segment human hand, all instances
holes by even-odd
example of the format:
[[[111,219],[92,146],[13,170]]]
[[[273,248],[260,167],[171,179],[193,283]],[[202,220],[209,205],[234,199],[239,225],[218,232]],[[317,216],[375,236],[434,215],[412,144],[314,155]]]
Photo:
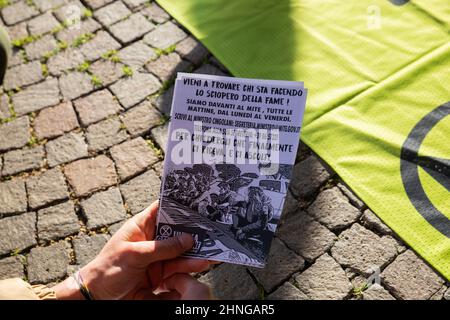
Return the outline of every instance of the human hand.
[[[112,237],[94,260],[80,270],[84,282],[95,299],[207,299],[212,298],[208,288],[187,274],[194,272],[201,272],[209,269],[209,262],[205,260],[183,258],[177,257],[192,248],[193,244],[192,236],[187,234],[159,241],[154,241],[158,203],[154,202],[151,206],[127,221]],[[69,278],[54,288],[57,298],[75,298],[71,289],[75,288],[79,291],[73,279]],[[157,290],[168,291],[158,294]]]

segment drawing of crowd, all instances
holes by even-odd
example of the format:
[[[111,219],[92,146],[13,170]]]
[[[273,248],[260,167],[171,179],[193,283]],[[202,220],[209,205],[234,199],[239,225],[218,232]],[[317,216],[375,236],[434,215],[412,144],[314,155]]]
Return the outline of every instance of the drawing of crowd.
[[[280,174],[272,176],[267,180],[260,181],[260,176],[253,172],[242,173],[240,168],[233,164],[216,164],[212,166],[205,164],[197,164],[187,168],[171,170],[164,180],[164,196],[194,210],[211,221],[227,225],[237,241],[244,241],[253,237],[267,237],[271,239],[271,235],[264,236],[268,228],[268,224],[274,214],[273,200],[278,201],[284,197],[279,187],[280,182],[275,179],[290,178],[291,165],[287,169],[283,166],[280,167]],[[259,185],[254,185],[253,181],[259,181]],[[276,192],[276,198],[272,194]],[[277,204],[274,208],[280,208]]]

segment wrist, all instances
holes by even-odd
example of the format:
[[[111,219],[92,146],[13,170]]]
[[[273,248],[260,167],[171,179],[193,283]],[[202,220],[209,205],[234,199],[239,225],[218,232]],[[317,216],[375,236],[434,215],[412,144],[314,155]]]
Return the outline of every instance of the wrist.
[[[79,285],[75,279],[73,274],[62,282],[53,287],[57,300],[86,300],[81,291]],[[95,265],[94,261],[93,261],[82,268],[78,271],[81,275],[84,285],[88,288],[92,295],[95,299],[99,299],[96,294],[97,289],[91,289],[97,287],[96,283],[99,278],[99,272]]]
[[[61,300],[84,300],[84,298],[80,291],[78,285],[73,277],[71,276],[66,279],[52,288],[54,290],[56,297],[56,299]]]
[[[97,300],[108,299],[108,296],[102,292],[105,275],[103,268],[100,268],[101,264],[97,263],[97,259],[94,259],[85,266],[79,270],[82,279],[85,286],[89,291],[93,299]]]
[[[81,276],[84,285],[89,291],[93,299],[100,300],[104,298],[100,291],[101,285],[99,285],[103,278],[102,273],[96,264],[96,260],[93,260],[85,266],[78,271]]]

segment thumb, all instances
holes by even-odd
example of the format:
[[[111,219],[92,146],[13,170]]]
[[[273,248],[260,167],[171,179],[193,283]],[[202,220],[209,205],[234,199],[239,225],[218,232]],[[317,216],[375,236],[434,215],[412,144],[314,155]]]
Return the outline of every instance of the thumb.
[[[132,250],[136,257],[139,262],[145,265],[149,265],[157,261],[172,259],[177,257],[183,253],[191,249],[194,243],[193,237],[189,234],[183,233],[181,235],[172,237],[164,240],[147,241],[131,242]]]
[[[207,300],[212,299],[211,291],[209,287],[190,276],[186,274],[180,274],[176,274],[164,280],[162,285],[162,289],[170,292],[160,294],[159,297],[162,298],[174,298],[174,296],[178,296],[174,293],[178,293],[179,299],[184,300]]]

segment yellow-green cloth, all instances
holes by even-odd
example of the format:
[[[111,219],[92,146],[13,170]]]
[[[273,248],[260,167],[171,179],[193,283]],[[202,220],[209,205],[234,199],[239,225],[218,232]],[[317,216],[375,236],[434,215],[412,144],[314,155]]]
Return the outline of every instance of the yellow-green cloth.
[[[330,165],[369,207],[407,243],[445,277],[450,280],[450,174],[450,105],[444,106],[450,99],[450,2],[446,0],[413,0],[399,6],[393,3],[403,1],[375,0],[328,1],[316,0],[158,0],[159,4],[195,35],[235,76],[272,79],[303,80],[309,91],[302,135],[302,140]]]

